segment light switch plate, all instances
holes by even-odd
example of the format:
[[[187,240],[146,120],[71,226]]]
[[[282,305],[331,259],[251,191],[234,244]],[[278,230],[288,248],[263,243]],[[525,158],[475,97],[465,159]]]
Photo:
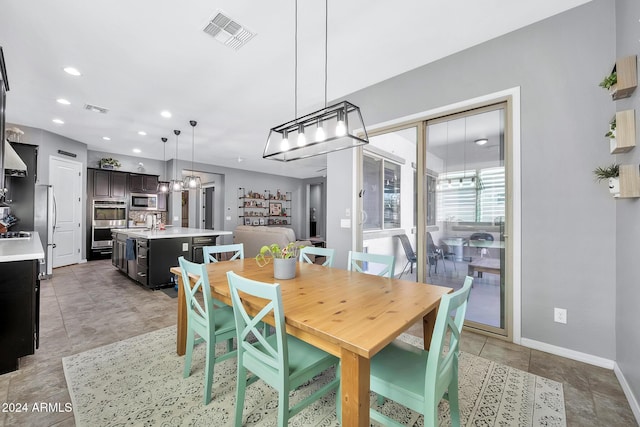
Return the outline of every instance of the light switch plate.
[[[188,248],[189,244],[187,243],[183,243],[182,246],[182,250],[183,252],[187,252],[188,250]]]

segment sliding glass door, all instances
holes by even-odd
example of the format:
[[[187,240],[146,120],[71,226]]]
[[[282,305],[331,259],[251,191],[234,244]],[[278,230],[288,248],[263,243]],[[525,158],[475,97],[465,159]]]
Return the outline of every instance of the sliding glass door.
[[[363,215],[357,240],[367,252],[394,255],[396,259],[396,277],[403,279],[460,289],[467,275],[475,278],[466,315],[466,326],[491,334],[511,338],[513,285],[511,248],[509,244],[512,210],[509,194],[510,182],[511,98],[477,107],[418,119],[369,132],[370,143],[361,150],[358,206]]]
[[[507,140],[507,107],[506,102],[426,121],[425,177],[427,253],[427,283],[460,288],[466,275],[473,276],[474,280],[466,316],[466,325],[506,336],[510,317],[508,298],[510,287],[507,281],[506,242],[508,223],[506,151],[508,147]]]

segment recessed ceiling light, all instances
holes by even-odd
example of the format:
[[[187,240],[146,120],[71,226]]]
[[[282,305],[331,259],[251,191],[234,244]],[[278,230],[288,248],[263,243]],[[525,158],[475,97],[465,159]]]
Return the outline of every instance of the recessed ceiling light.
[[[81,74],[76,68],[72,67],[65,67],[64,70],[67,73],[73,76],[80,76]]]
[[[67,100],[63,98],[60,98],[56,100],[59,104],[66,105],[70,105],[70,102]]]
[[[138,134],[142,136],[146,136],[148,134],[144,131],[139,131]]]
[[[106,141],[110,141],[111,139],[111,138],[107,136],[103,136],[102,139]]]
[[[165,118],[171,118],[172,116],[171,112],[170,112],[166,110],[160,113],[161,116]]]
[[[141,150],[137,148],[134,148],[132,151],[135,153],[141,153]]]
[[[476,144],[481,146],[486,144],[488,141],[488,139],[484,138],[480,139],[478,139],[474,141]]]
[[[60,119],[56,119],[58,118],[54,119],[51,121],[57,124],[61,124],[60,125],[64,124],[64,121]]]

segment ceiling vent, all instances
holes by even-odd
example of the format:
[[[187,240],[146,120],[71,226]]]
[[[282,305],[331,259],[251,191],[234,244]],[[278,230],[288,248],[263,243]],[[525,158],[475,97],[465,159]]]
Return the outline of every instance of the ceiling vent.
[[[231,18],[218,11],[212,19],[208,22],[203,31],[225,45],[237,50],[241,48],[253,38],[256,34],[238,23]]]
[[[108,109],[101,107],[89,104],[85,104],[84,107],[87,110],[98,113],[106,114],[108,111]]]

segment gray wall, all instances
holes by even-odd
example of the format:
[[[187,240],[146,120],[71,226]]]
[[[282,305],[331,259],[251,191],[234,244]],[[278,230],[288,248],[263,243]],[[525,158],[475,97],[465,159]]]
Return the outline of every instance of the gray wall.
[[[327,154],[327,220],[326,247],[335,249],[334,267],[347,269],[348,251],[352,249],[352,228],[341,228],[341,219],[352,218],[346,215],[347,209],[352,215],[353,211],[353,199],[357,196],[353,181],[350,176],[346,176],[345,171],[353,171],[355,150],[345,150]]]
[[[615,251],[617,263],[616,268],[616,332],[617,340],[616,355],[617,363],[635,397],[640,399],[640,334],[638,330],[638,310],[640,303],[640,286],[636,267],[637,255],[640,251],[640,203],[636,200],[617,201],[616,222],[617,226]],[[617,33],[616,56],[637,55],[640,47],[640,25],[638,21],[640,14],[640,2],[636,0],[617,0],[616,5],[616,27]],[[636,109],[636,136],[640,127],[640,94],[637,89],[631,97],[615,102],[617,111]],[[640,164],[640,149],[636,148],[629,153],[616,156],[616,162],[626,164]],[[635,142],[640,146],[640,140]]]
[[[349,100],[360,107],[366,124],[371,125],[514,87],[521,87],[521,187],[522,207],[522,337],[612,360],[616,359],[615,313],[616,309],[616,204],[634,204],[627,201],[613,201],[605,185],[594,183],[592,172],[595,166],[608,164],[612,161],[604,134],[615,109],[607,93],[597,85],[615,61],[615,20],[613,2],[598,0],[590,3],[385,81],[348,96]],[[329,164],[329,231],[334,230],[337,215],[344,207],[344,197],[352,197],[352,189],[332,181],[332,171],[343,168]],[[553,322],[553,307],[568,309],[568,323],[564,325]],[[330,232],[328,244],[333,244]]]
[[[21,138],[21,142],[39,146],[38,152],[37,179],[36,184],[49,184],[49,159],[51,156],[73,160],[82,163],[82,170],[86,172],[87,162],[87,148],[86,144],[40,129],[16,124],[11,124],[7,123],[7,128],[16,126],[21,129],[24,133]],[[86,215],[86,203],[82,203],[82,208],[81,247],[81,258],[86,260],[86,228],[84,222]],[[82,180],[82,196],[86,200],[87,189],[86,188],[87,182],[86,173]],[[57,150],[61,150],[75,154],[78,156],[74,158],[59,154]],[[44,203],[40,200],[36,200],[35,203]]]
[[[262,192],[267,189],[274,193],[279,189],[282,193],[288,191],[292,193],[292,227],[297,237],[305,237],[303,220],[306,204],[306,187],[303,180],[294,178],[238,169],[200,163],[194,163],[193,169],[198,173],[218,174],[223,176],[221,184],[216,183],[216,192],[221,191],[223,195],[223,201],[216,210],[216,215],[221,215],[224,219],[221,229],[232,232],[239,223],[239,208],[238,189],[243,186],[248,191],[255,191]],[[181,199],[172,195],[169,200],[170,210],[168,223],[180,224],[181,214]],[[177,164],[178,175],[183,170],[191,170],[191,162],[179,160]],[[169,179],[173,178],[174,160],[170,160],[167,167]],[[233,243],[232,237],[226,236],[218,241],[220,243]],[[180,217],[178,221],[172,221],[175,216]]]
[[[118,160],[121,164],[121,167],[117,170],[128,172],[154,175],[158,175],[161,181],[168,181],[171,176],[171,170],[165,169],[165,162],[133,156],[129,156],[100,151],[88,150],[87,157],[87,163],[88,167],[99,168],[99,159],[112,157]],[[139,166],[141,162],[143,166]]]

